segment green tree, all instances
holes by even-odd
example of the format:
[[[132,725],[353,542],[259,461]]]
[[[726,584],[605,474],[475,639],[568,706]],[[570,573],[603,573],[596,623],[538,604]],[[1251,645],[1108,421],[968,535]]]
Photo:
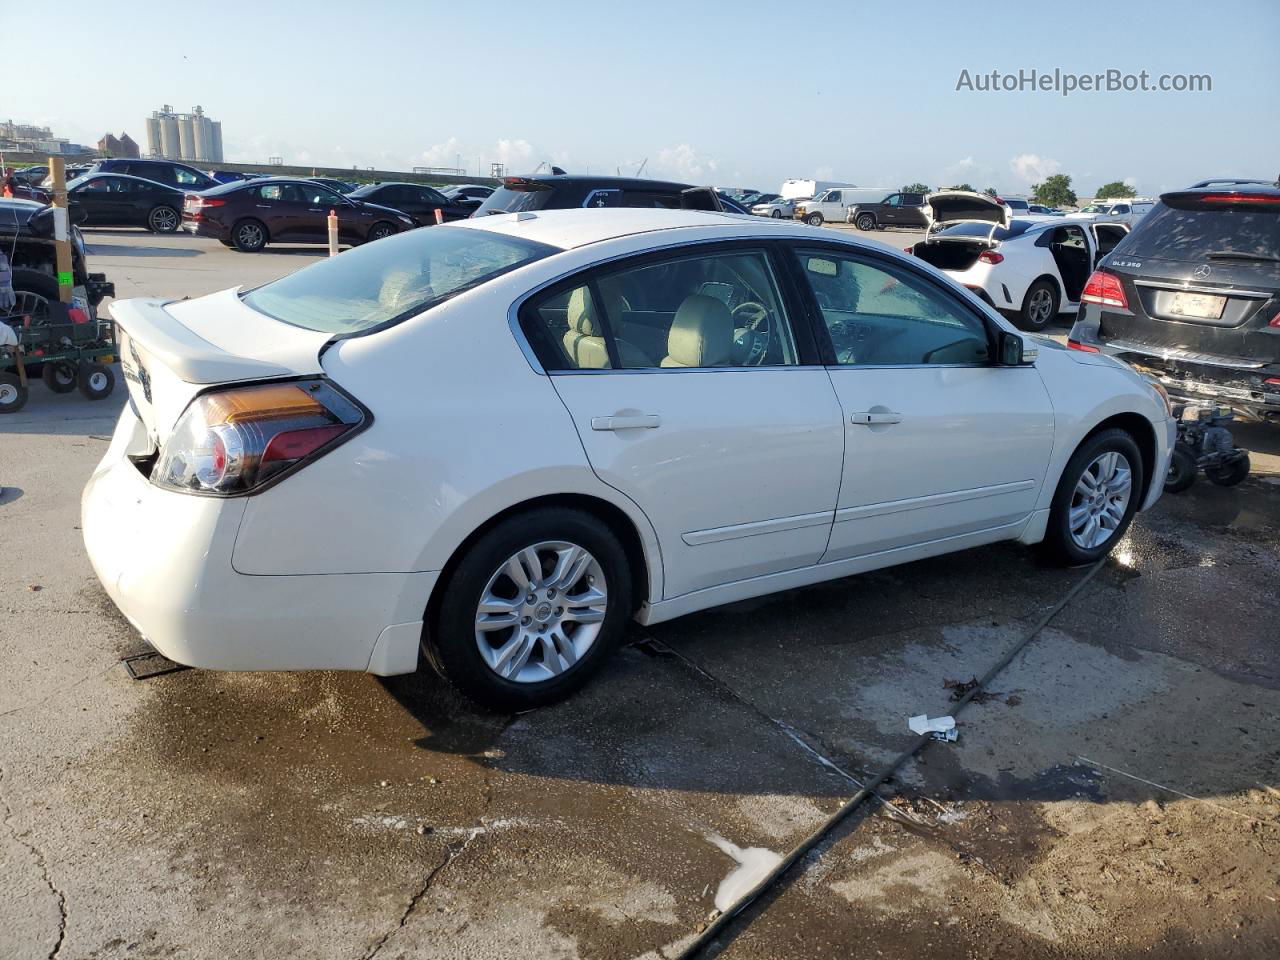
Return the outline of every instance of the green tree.
[[[1136,194],[1135,190],[1123,182],[1119,181],[1114,181],[1099,187],[1095,195],[1095,199],[1104,199],[1134,197]]]
[[[908,193],[926,193],[930,192],[930,187],[926,184],[920,182],[916,182],[904,186],[900,188],[901,192]]]
[[[975,189],[968,183],[962,183],[941,188],[941,189],[946,190],[967,191],[971,192]]]
[[[989,186],[982,190],[984,194],[993,198],[999,195],[995,187]]]
[[[1032,197],[1037,203],[1052,207],[1075,205],[1077,201],[1076,195],[1071,188],[1071,177],[1064,174],[1056,174],[1046,178],[1043,183],[1032,185]]]

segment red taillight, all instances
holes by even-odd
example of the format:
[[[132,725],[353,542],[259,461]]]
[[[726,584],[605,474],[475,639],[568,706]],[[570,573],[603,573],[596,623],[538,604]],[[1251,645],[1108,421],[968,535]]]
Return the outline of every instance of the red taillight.
[[[219,207],[225,205],[227,201],[221,198],[208,198],[197,196],[194,198],[197,206],[204,208]]]
[[[1124,309],[1128,309],[1127,297],[1119,280],[1116,276],[1099,271],[1094,271],[1089,278],[1080,297],[1081,302],[1085,302]]]
[[[1280,385],[1280,378],[1269,378],[1264,380],[1264,384],[1269,385]]]
[[[1270,320],[1268,326],[1275,328],[1280,328],[1280,313],[1276,313],[1278,314]]]
[[[913,246],[908,246],[903,248],[904,252],[909,254],[913,254]]]
[[[1081,343],[1072,339],[1067,339],[1067,347],[1087,353],[1100,353],[1099,347]]]
[[[344,424],[339,424],[291,431],[276,434],[267,445],[261,456],[261,464],[276,461],[292,461],[312,454],[326,443],[350,429]]]
[[[992,251],[984,251],[979,255],[978,260],[985,263],[992,264],[998,264],[1004,261],[1004,256],[998,252]]]
[[[1210,194],[1197,198],[1206,203],[1218,203],[1264,205],[1280,205],[1280,196],[1237,194],[1226,193],[1228,194]]]

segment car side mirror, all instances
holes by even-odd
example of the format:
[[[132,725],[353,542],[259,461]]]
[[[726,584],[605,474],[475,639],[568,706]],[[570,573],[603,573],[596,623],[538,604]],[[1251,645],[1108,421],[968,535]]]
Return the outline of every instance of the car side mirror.
[[[1001,331],[998,340],[998,352],[999,364],[1003,366],[1019,366],[1033,364],[1038,352],[1034,346],[1029,344],[1021,335],[1006,331]]]

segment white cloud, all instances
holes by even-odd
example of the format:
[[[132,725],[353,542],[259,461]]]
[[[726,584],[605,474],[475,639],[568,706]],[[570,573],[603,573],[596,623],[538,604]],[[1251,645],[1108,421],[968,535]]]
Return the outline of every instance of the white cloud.
[[[666,176],[676,180],[694,183],[708,184],[715,180],[718,163],[715,159],[703,156],[690,144],[680,144],[672,147],[662,148],[646,168],[655,177]]]
[[[529,141],[522,139],[499,139],[491,152],[490,160],[503,163],[512,172],[523,173],[529,167],[536,153],[534,146]]]
[[[1133,176],[1126,176],[1122,182],[1131,189],[1135,189],[1136,190],[1138,182],[1137,178]]]
[[[1041,182],[1047,177],[1058,173],[1061,169],[1061,164],[1056,160],[1030,153],[1025,153],[1013,157],[1010,161],[1010,168],[1017,177],[1029,184]]]
[[[456,137],[451,136],[443,142],[432,145],[421,152],[419,165],[431,167],[453,167],[459,165],[459,156],[463,157],[461,166],[466,166],[466,157],[469,152]]]

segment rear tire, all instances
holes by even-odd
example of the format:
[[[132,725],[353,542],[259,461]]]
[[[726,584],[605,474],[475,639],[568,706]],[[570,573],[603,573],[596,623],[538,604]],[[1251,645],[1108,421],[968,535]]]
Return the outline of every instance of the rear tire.
[[[578,689],[596,672],[614,649],[632,612],[631,575],[625,552],[611,529],[591,514],[567,508],[545,508],[509,517],[474,542],[440,588],[442,601],[423,637],[425,656],[438,673],[472,699],[497,711],[517,711],[554,703]],[[561,608],[565,596],[579,596],[592,589],[603,591],[604,618],[590,623],[566,614],[556,646],[564,639],[583,641],[578,631],[600,626],[575,653],[570,666],[547,658],[556,629],[539,630],[536,618],[557,609],[573,610],[573,602]],[[563,596],[555,596],[553,570],[557,557],[548,544],[579,547],[595,565],[587,567],[577,580],[560,584]],[[516,579],[503,573],[528,549],[541,544],[539,582],[520,587]],[[504,661],[510,669],[520,652],[503,661],[500,654],[520,638],[522,629],[530,644],[514,678],[498,674]],[[511,624],[483,631],[477,626],[483,616],[505,618],[508,594],[514,597]],[[526,589],[536,601],[526,605]],[[480,610],[484,596],[488,612]]]
[[[236,223],[232,230],[232,242],[236,248],[242,252],[259,252],[265,247],[268,241],[268,233],[264,224],[254,219],[245,219]]]
[[[44,364],[41,375],[45,386],[54,393],[63,394],[71,392],[76,389],[78,380],[76,366],[66,361],[53,361]]]
[[[857,228],[862,231],[871,231],[876,229],[876,220],[874,216],[870,214],[860,214],[856,219],[855,224]]]
[[[817,227],[822,225],[824,222],[823,214],[816,212],[806,215],[805,221],[808,225]]]
[[[1197,478],[1198,468],[1195,456],[1188,450],[1184,444],[1179,443],[1173,448],[1169,469],[1164,486],[1164,492],[1177,494],[1183,492],[1191,487]]]
[[[1137,444],[1129,433],[1119,428],[1111,428],[1099,432],[1085,439],[1070,459],[1060,479],[1053,499],[1042,549],[1049,561],[1065,565],[1091,564],[1109,553],[1125,534],[1138,505],[1144,485],[1145,467]],[[1122,484],[1125,490],[1122,510],[1117,496]],[[1086,523],[1090,516],[1100,519],[1091,529]],[[1114,464],[1117,470],[1108,477],[1107,462]],[[1127,485],[1120,469],[1128,472]],[[1119,455],[1112,461],[1107,455]]]
[[[1230,464],[1206,467],[1205,474],[1210,481],[1217,485],[1227,487],[1237,485],[1249,476],[1251,463],[1247,452],[1241,451],[1241,457]]]
[[[28,389],[22,385],[16,373],[0,372],[0,414],[15,413],[22,409],[27,401],[29,394]]]
[[[148,229],[155,233],[162,234],[169,234],[177,231],[181,222],[181,217],[175,209],[166,205],[158,205],[149,212],[147,219]]]
[[[77,384],[82,394],[89,400],[102,400],[113,392],[115,381],[114,374],[110,368],[102,364],[90,362],[81,362],[78,367]]]
[[[366,242],[373,242],[391,235],[397,232],[394,225],[385,221],[380,221],[371,226],[366,236]]]
[[[1016,321],[1018,328],[1036,333],[1048,326],[1057,316],[1060,301],[1057,286],[1051,281],[1042,279],[1036,281],[1028,288]]]

